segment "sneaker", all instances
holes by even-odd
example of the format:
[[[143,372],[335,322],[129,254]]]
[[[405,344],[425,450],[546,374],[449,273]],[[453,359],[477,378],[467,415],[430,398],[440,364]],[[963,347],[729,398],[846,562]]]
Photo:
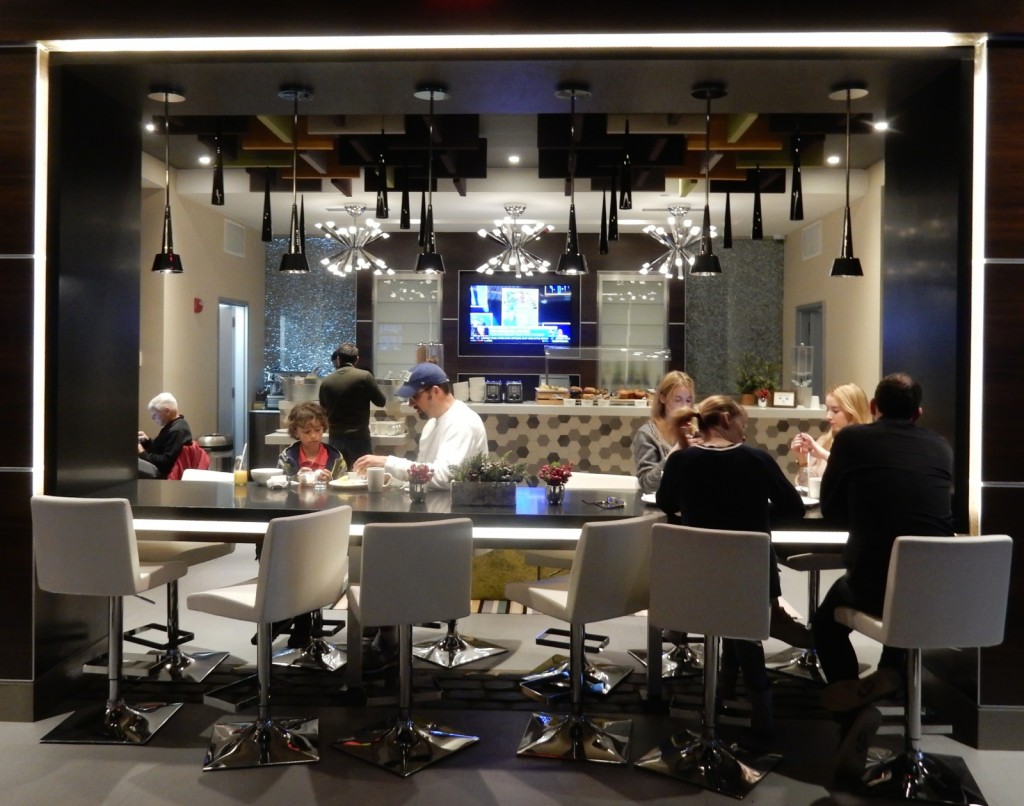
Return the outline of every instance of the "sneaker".
[[[797,648],[809,649],[813,647],[813,636],[810,629],[796,621],[788,611],[776,601],[772,603],[770,614],[770,636]]]
[[[823,690],[821,698],[822,705],[827,709],[834,712],[844,712],[851,711],[894,694],[901,688],[903,681],[900,675],[895,669],[881,668],[861,679],[839,681],[828,686]]]
[[[866,706],[859,711],[839,745],[834,775],[836,784],[847,787],[854,785],[862,781],[865,770],[870,743],[877,732],[882,720],[881,712],[873,706]]]

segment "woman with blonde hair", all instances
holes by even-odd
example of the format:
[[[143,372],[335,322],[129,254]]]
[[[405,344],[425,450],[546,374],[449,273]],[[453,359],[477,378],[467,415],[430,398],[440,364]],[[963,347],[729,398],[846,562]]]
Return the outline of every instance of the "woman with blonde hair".
[[[696,408],[684,407],[674,413],[673,418],[682,427],[696,422],[701,439],[685,450],[673,452],[666,461],[656,503],[673,521],[698,528],[771,533],[770,513],[786,517],[802,517],[805,511],[801,498],[771,455],[765,451],[745,444],[747,419],[746,410],[729,397],[718,395],[703,400]],[[751,701],[754,730],[766,734],[771,732],[771,689],[764,665],[764,650],[759,642],[728,640],[723,643],[723,664],[741,668]],[[771,617],[771,635],[792,645],[805,648],[811,645],[810,631],[793,620],[780,604],[781,588],[777,559],[772,549],[768,568]]]
[[[826,467],[835,435],[847,425],[870,423],[872,419],[868,400],[864,390],[854,383],[844,383],[829,390],[825,396],[826,418],[830,426],[829,430],[816,441],[810,434],[803,432],[797,434],[791,442],[791,449],[799,454],[806,455],[809,474],[821,477]]]
[[[636,472],[642,493],[655,493],[658,489],[666,459],[670,453],[687,444],[687,428],[681,434],[672,414],[681,408],[693,406],[695,398],[695,385],[693,379],[683,371],[674,370],[667,373],[658,385],[652,407],[651,418],[641,426],[633,437],[632,452]]]

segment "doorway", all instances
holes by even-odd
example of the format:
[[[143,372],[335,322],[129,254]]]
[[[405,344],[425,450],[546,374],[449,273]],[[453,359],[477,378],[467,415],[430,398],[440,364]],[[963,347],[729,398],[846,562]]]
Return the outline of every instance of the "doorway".
[[[804,345],[813,347],[812,362],[811,394],[816,395],[823,400],[824,394],[823,356],[824,350],[824,339],[823,302],[818,302],[796,307],[796,324],[795,341],[796,345]]]
[[[247,405],[248,327],[248,307],[246,303],[220,300],[219,304],[218,355],[217,432],[232,435],[234,454],[239,455],[247,441],[246,409]]]

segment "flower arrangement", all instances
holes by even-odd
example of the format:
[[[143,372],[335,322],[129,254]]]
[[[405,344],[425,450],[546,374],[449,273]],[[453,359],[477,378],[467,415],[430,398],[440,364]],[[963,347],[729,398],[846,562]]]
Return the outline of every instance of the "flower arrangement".
[[[426,484],[433,478],[433,470],[429,465],[423,464],[412,464],[408,470],[408,478],[411,483],[420,484]]]
[[[520,482],[525,476],[525,464],[516,463],[512,460],[510,452],[495,458],[485,453],[479,453],[466,458],[461,464],[449,466],[454,481]]]
[[[549,485],[564,485],[572,474],[573,464],[570,462],[563,462],[556,460],[542,466],[538,472],[538,477],[543,481]]]
[[[760,388],[755,393],[758,400],[761,401],[767,402],[771,394],[770,390],[766,388]]]

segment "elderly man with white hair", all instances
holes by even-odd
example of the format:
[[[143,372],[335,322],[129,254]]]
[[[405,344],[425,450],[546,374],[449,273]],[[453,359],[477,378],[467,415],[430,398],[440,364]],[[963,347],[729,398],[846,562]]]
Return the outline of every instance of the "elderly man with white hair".
[[[192,435],[189,425],[179,412],[177,399],[169,392],[162,392],[152,399],[147,406],[151,419],[161,427],[157,436],[151,439],[145,432],[139,431],[138,438],[139,476],[166,479],[183,446],[192,442]]]

